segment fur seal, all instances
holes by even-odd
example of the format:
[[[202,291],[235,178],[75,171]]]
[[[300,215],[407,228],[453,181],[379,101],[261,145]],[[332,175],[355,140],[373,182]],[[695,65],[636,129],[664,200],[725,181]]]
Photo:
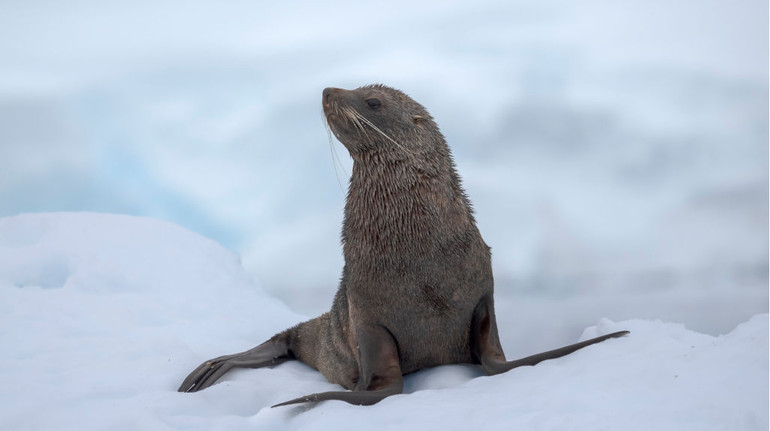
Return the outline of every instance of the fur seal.
[[[207,388],[232,368],[260,368],[296,359],[320,371],[330,381],[350,390],[319,393],[297,398],[272,407],[322,400],[341,400],[352,404],[369,405],[403,391],[403,375],[425,368],[458,363],[479,364],[488,376],[566,355],[581,348],[629,333],[621,331],[514,361],[507,361],[499,341],[494,309],[491,253],[476,225],[470,203],[464,191],[446,142],[428,111],[403,92],[381,85],[367,85],[354,90],[326,88],[322,96],[323,110],[330,129],[349,152],[354,162],[346,201],[342,231],[344,262],[341,280],[330,311],[277,334],[264,343],[245,352],[215,358],[200,365],[181,384],[179,392],[192,392]]]

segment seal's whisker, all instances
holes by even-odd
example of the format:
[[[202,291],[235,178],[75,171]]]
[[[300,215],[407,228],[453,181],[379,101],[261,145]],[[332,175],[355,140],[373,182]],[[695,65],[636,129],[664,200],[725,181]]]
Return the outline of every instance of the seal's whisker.
[[[329,148],[332,158],[332,162],[336,178],[341,191],[344,193],[344,188],[342,184],[338,173],[337,166],[339,165],[346,177],[349,176],[340,160],[333,143],[333,140],[331,127],[325,115],[323,115],[324,121],[323,121],[327,134],[329,144]]]
[[[344,107],[344,111],[346,115],[351,121],[351,122],[358,131],[365,136],[367,135],[365,129],[359,120],[359,115],[352,109],[348,107]]]
[[[355,119],[356,124],[360,125],[359,126],[360,133],[367,141],[370,140],[370,136],[369,132],[366,127],[362,124],[361,120],[363,117],[357,112],[353,109],[352,108],[348,108],[350,113]]]
[[[401,148],[400,144],[388,135],[375,125],[369,120],[364,117],[364,116],[357,112],[353,111],[355,116],[361,121],[370,127],[375,131],[393,143]]]
[[[366,141],[371,141],[370,130],[366,127],[365,127],[361,120],[361,115],[353,109],[348,107],[347,110],[351,116],[360,136]]]
[[[349,113],[353,117],[355,122],[361,127],[361,132],[365,133],[363,134],[367,136],[368,136],[368,133],[366,133],[366,128],[360,123],[368,121],[366,118],[351,108],[347,108]]]
[[[400,144],[394,139],[388,135],[358,112],[353,111],[354,115],[361,121],[366,124],[381,135],[387,139],[395,145],[402,150],[407,153],[412,153]]]

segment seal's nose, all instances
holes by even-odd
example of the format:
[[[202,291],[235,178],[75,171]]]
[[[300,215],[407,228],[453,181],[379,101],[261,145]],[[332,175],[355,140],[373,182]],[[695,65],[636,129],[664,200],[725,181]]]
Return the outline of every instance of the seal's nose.
[[[339,91],[339,88],[328,87],[323,90],[323,101],[324,105],[329,105],[330,101],[330,96],[334,93]]]

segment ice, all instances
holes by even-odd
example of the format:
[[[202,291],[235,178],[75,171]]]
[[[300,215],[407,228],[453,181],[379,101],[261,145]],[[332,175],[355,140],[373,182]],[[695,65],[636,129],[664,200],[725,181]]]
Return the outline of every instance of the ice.
[[[338,389],[319,373],[296,361],[270,369],[232,371],[207,390],[188,394],[175,391],[187,373],[205,359],[250,348],[283,329],[306,319],[271,297],[247,276],[237,257],[213,241],[169,223],[145,218],[91,213],[49,213],[0,218],[0,377],[4,383],[0,396],[0,427],[5,430],[198,429],[361,429],[450,429],[489,428],[493,429],[762,430],[768,427],[768,315],[756,315],[724,336],[712,336],[693,331],[680,324],[638,319],[617,322],[595,315],[596,325],[585,329],[582,339],[619,330],[631,330],[630,336],[598,344],[560,359],[486,378],[474,365],[453,365],[422,371],[406,377],[405,392],[367,408],[331,401],[315,405],[270,409],[276,403],[313,392]],[[541,312],[521,337],[540,339],[556,348],[549,327],[558,318]],[[501,333],[522,332],[522,328],[501,326]],[[521,355],[504,341],[509,358]]]

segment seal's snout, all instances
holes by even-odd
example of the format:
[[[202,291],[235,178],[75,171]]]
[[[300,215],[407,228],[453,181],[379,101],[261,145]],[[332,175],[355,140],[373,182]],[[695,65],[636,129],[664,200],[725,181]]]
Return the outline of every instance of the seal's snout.
[[[336,93],[340,91],[340,89],[331,87],[328,87],[323,90],[323,102],[324,106],[328,106],[330,103],[330,99],[334,93]]]

